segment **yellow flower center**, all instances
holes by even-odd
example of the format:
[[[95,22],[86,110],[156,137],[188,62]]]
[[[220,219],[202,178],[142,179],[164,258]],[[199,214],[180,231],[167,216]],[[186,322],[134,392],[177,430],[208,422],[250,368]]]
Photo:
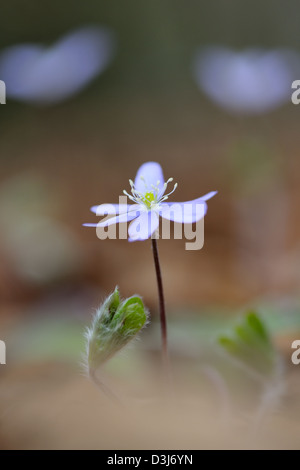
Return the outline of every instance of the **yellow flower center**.
[[[143,201],[147,208],[147,209],[151,209],[151,204],[156,201],[156,197],[153,192],[146,192],[143,197]]]
[[[150,191],[148,190],[149,188],[145,181],[145,179],[141,177],[145,184],[146,192],[141,191],[137,191],[134,184],[132,180],[129,181],[131,188],[131,195],[125,190],[122,192],[131,200],[137,204],[144,204],[144,205],[148,211],[155,210],[159,204],[168,199],[169,195],[173,193],[177,187],[177,182],[174,186],[173,190],[166,194],[165,193],[167,186],[174,178],[170,178],[163,184],[163,188],[160,189],[160,183],[158,180],[156,186],[151,183],[152,190]]]

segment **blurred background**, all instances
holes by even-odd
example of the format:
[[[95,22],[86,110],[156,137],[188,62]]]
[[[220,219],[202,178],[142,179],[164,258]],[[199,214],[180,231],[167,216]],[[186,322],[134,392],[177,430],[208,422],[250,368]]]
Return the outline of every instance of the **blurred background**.
[[[159,446],[173,448],[225,448],[247,445],[237,439],[239,426],[247,426],[241,416],[252,407],[257,387],[228,372],[228,365],[213,359],[216,336],[247,310],[255,308],[262,316],[286,367],[286,401],[265,442],[270,447],[298,447],[293,434],[299,423],[299,370],[290,362],[291,342],[300,337],[299,295],[300,275],[299,170],[299,134],[300,108],[291,103],[291,83],[300,78],[300,43],[297,1],[284,2],[269,0],[210,2],[191,0],[188,5],[178,0],[120,1],[59,2],[54,0],[46,7],[42,2],[13,0],[1,5],[0,58],[0,79],[6,81],[7,104],[0,109],[0,339],[7,343],[7,365],[0,366],[0,447],[5,448],[139,448]],[[150,241],[133,243],[122,240],[98,240],[94,229],[82,227],[82,223],[98,221],[88,208],[98,203],[116,202],[142,163],[151,160],[161,163],[166,178],[171,177],[180,184],[172,200],[182,201],[197,198],[214,189],[220,192],[210,201],[205,223],[205,245],[201,251],[185,251],[185,240],[161,240],[159,244],[170,328],[171,357],[180,383],[187,385],[179,393],[181,404],[190,403],[176,408],[175,426],[165,426],[157,436],[157,420],[161,413],[152,400],[157,394],[155,369],[159,369],[159,339],[156,286]],[[83,331],[100,302],[118,285],[124,297],[139,293],[151,311],[152,323],[130,350],[107,365],[108,380],[129,400],[131,407],[140,406],[127,435],[128,412],[117,413],[81,374],[79,363],[84,346]],[[243,403],[234,416],[233,432],[224,441],[223,428],[212,421],[210,433],[201,427],[202,413],[219,418],[213,399],[209,412],[205,402],[215,381],[221,389],[227,380],[233,380],[236,396],[249,391],[251,405]],[[97,427],[103,416],[113,424],[105,432]],[[209,367],[210,374],[199,373],[199,367]]]

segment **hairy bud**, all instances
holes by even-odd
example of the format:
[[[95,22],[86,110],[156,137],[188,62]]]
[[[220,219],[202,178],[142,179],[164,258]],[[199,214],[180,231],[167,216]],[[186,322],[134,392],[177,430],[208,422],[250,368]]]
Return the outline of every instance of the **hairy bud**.
[[[86,360],[90,373],[94,372],[106,361],[111,358],[114,354],[125,346],[130,340],[134,338],[147,322],[148,313],[140,297],[134,296],[124,300],[120,300],[119,289],[116,287],[114,292],[110,295],[98,309],[93,319],[91,327],[87,329],[86,336],[87,341]]]

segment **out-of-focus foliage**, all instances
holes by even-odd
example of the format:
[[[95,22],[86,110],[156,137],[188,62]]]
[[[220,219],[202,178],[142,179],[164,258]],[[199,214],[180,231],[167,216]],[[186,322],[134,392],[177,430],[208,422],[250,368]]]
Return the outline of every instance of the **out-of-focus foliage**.
[[[245,363],[246,366],[264,375],[271,375],[274,371],[277,361],[277,356],[269,335],[265,326],[262,321],[256,313],[250,312],[245,317],[239,325],[235,326],[233,335],[227,336],[220,336],[219,341],[220,345],[231,355],[236,359]]]

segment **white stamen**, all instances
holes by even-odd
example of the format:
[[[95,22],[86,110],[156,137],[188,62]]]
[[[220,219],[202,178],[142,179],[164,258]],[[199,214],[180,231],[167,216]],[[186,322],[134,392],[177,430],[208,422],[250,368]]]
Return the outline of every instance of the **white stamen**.
[[[168,199],[168,198],[176,189],[178,185],[178,183],[175,183],[175,184],[172,191],[171,191],[167,194],[162,197],[159,202],[163,202],[164,200]]]
[[[141,175],[140,178],[143,182],[147,191],[148,187],[145,179],[143,175]]]
[[[142,204],[146,206],[149,211],[149,202],[150,202],[150,211],[154,207],[159,205],[159,204],[167,199],[176,189],[178,185],[177,183],[174,185],[173,190],[159,198],[158,197],[160,190],[159,186],[161,181],[157,180],[156,186],[151,183],[151,191],[155,200],[151,201],[147,201],[146,203],[145,197],[148,192],[148,186],[144,177],[145,176],[140,176],[140,179],[144,182],[146,190],[145,192],[140,192],[136,190],[134,182],[130,178],[129,182],[131,189],[131,195],[124,189],[123,192],[129,199],[138,204]],[[169,178],[163,185],[163,192],[165,192],[167,187],[169,183],[173,181],[173,178]]]

